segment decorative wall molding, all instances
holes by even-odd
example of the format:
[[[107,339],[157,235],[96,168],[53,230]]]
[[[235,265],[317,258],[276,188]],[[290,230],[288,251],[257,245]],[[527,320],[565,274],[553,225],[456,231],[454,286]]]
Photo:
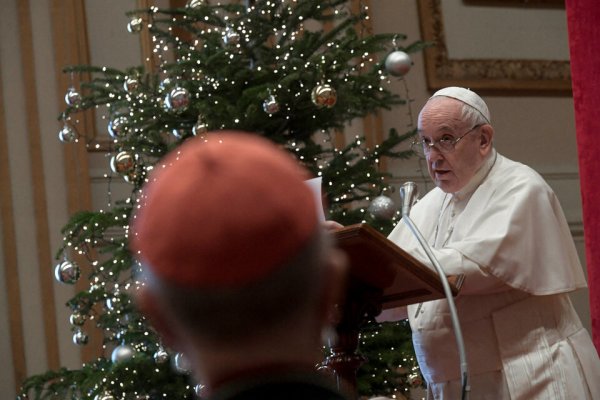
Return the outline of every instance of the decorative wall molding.
[[[446,43],[441,0],[419,0],[418,4],[422,36],[423,40],[432,42],[433,46],[424,50],[427,83],[430,90],[434,90],[449,86],[462,86],[481,91],[486,90],[497,92],[520,91],[554,94],[569,95],[571,90],[570,73],[570,61],[502,59],[450,59]]]

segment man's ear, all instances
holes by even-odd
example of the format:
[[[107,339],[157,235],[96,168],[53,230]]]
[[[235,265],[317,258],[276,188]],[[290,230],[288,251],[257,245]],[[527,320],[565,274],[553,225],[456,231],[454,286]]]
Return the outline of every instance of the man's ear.
[[[161,302],[153,292],[145,286],[140,286],[136,292],[135,297],[135,301],[138,308],[149,320],[151,324],[161,337],[164,344],[170,348],[176,349],[177,340],[175,332],[162,307],[160,307]]]
[[[492,142],[494,134],[494,128],[489,124],[485,124],[481,126],[480,145],[480,149],[483,155],[487,155],[491,150],[492,146]]]

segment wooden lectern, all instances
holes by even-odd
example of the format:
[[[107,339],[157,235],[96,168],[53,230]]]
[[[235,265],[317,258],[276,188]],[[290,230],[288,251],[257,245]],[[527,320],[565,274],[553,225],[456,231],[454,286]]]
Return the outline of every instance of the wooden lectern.
[[[437,273],[397,246],[376,230],[364,223],[341,228],[335,232],[338,247],[347,253],[350,265],[350,274],[345,302],[340,308],[339,320],[336,326],[337,341],[331,348],[331,353],[325,360],[322,365],[333,370],[340,386],[356,398],[356,371],[367,360],[357,352],[360,328],[383,310],[436,299],[445,298],[444,290]],[[448,277],[452,291],[455,296],[462,285],[463,276]]]

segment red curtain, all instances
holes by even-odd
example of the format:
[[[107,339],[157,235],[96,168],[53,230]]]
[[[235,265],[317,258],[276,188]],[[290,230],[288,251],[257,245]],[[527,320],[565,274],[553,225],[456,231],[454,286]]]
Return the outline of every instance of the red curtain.
[[[573,96],[574,100],[576,128],[583,211],[583,217],[590,298],[593,342],[600,353],[600,175],[600,9],[600,3],[596,0],[566,0],[569,39]]]

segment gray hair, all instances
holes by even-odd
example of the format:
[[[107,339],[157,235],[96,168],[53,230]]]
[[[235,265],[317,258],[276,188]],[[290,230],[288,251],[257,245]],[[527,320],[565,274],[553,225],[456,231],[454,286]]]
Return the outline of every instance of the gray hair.
[[[475,108],[463,102],[461,110],[461,119],[466,122],[471,126],[481,125],[485,124],[489,124],[488,120]]]

